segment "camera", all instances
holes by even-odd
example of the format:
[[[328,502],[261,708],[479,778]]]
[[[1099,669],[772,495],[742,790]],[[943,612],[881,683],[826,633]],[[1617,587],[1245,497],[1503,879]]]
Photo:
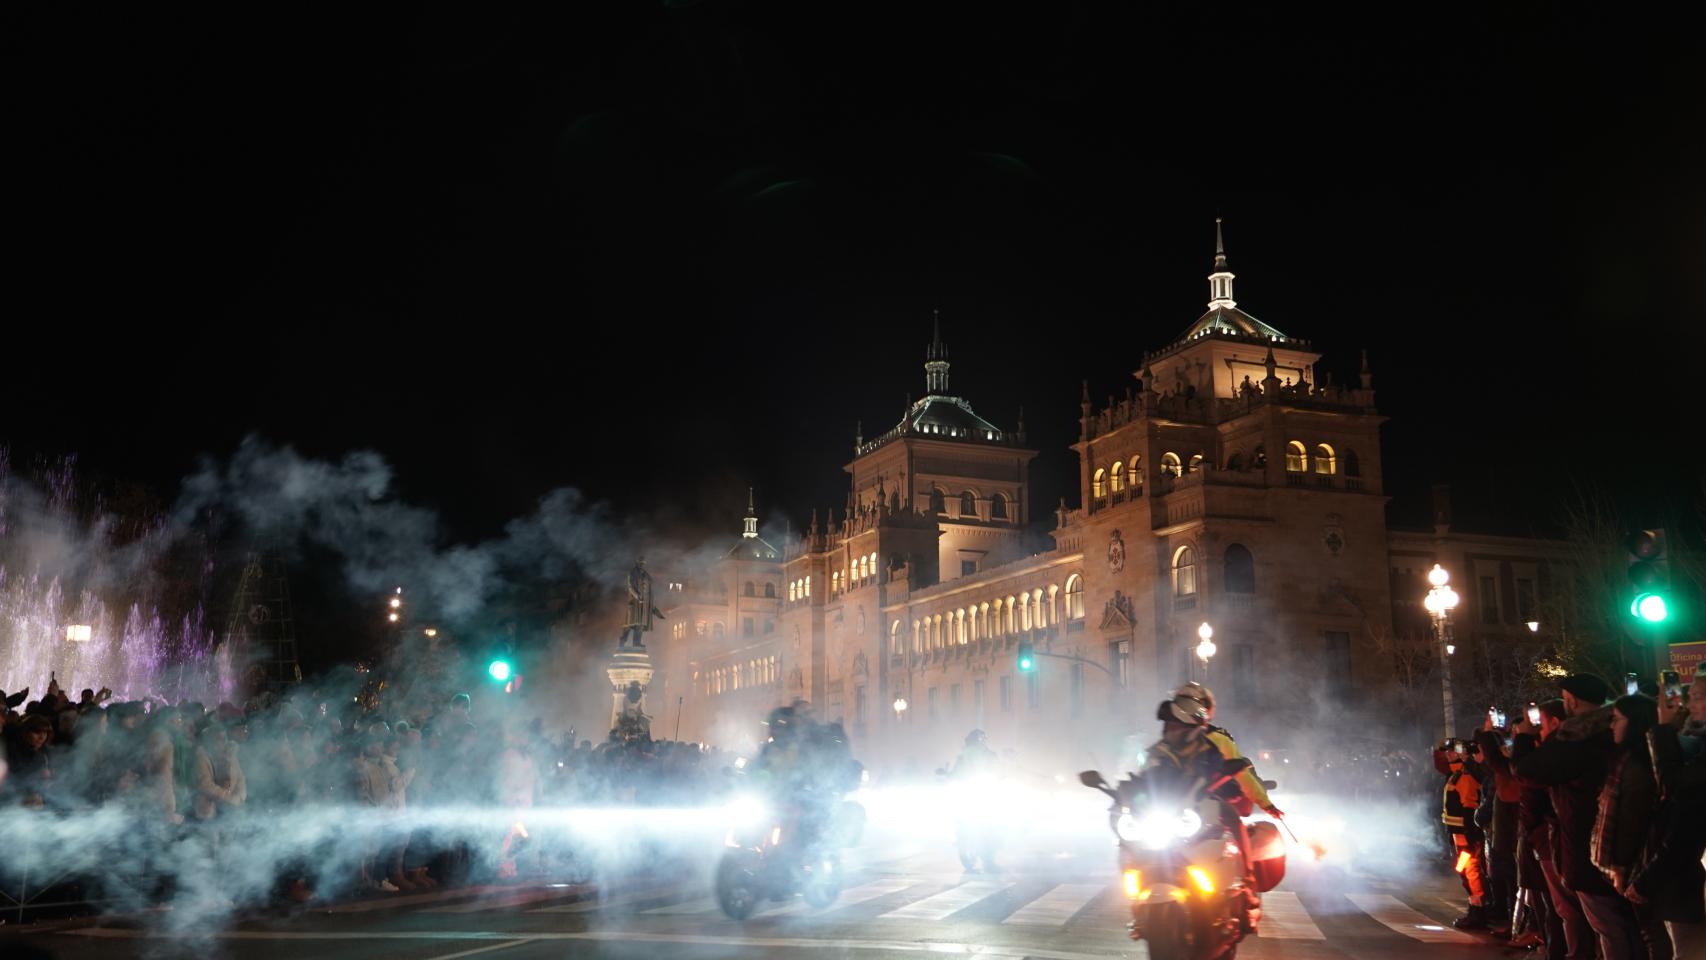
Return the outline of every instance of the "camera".
[[[1502,711],[1494,707],[1489,707],[1488,715],[1494,728],[1504,728],[1507,723],[1507,715]]]
[[[1537,727],[1541,725],[1542,714],[1540,709],[1537,704],[1531,702],[1527,709],[1527,716],[1530,723]]]
[[[1630,672],[1625,675],[1626,694],[1633,695],[1639,692],[1639,681],[1636,673]]]

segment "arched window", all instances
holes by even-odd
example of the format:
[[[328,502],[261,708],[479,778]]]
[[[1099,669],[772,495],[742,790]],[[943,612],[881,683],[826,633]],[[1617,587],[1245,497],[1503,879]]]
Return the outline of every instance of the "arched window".
[[[798,581],[790,581],[789,585],[788,602],[795,602],[798,598]]]
[[[879,570],[878,557],[877,553],[874,552],[869,555],[869,568],[871,576],[876,576]]]
[[[1135,491],[1140,492],[1143,485],[1142,458],[1140,454],[1130,460],[1128,471],[1128,485]]]
[[[960,497],[960,516],[963,518],[977,518],[977,513],[976,497],[974,493],[970,491],[964,491]]]
[[[937,649],[941,649],[945,647],[946,643],[946,638],[941,615],[938,614],[931,617],[933,637],[933,646]]]
[[[956,641],[959,645],[964,645],[968,642],[967,629],[965,621],[965,610],[961,609],[954,613]]]
[[[940,488],[932,488],[930,493],[929,504],[930,512],[934,515],[941,515],[946,513],[946,492]]]
[[[920,621],[914,620],[912,624],[912,650],[915,655],[921,654],[923,650],[923,644],[922,625]]]
[[[990,604],[986,602],[979,605],[978,610],[978,615],[981,622],[979,633],[980,638],[990,638],[993,634],[990,619]]]
[[[867,561],[865,557],[861,556],[855,561],[853,578],[862,581],[867,577]]]
[[[1007,519],[1007,499],[1001,493],[994,493],[991,498],[991,519]]]
[[[803,596],[808,599],[811,595],[811,575],[807,575],[804,579],[803,586]]]
[[[1121,461],[1116,460],[1111,466],[1108,479],[1110,492],[1117,493],[1123,489],[1123,465]]]
[[[1174,596],[1180,598],[1194,596],[1197,591],[1196,564],[1194,549],[1186,544],[1175,551],[1172,564],[1173,586]]]
[[[756,597],[756,588],[755,583],[751,581],[745,582],[743,592],[746,597]]]
[[[1046,619],[1048,623],[1059,623],[1059,611],[1058,606],[1060,589],[1058,585],[1050,584],[1047,591],[1047,598]]]
[[[1255,590],[1255,573],[1253,557],[1250,551],[1243,545],[1234,543],[1228,546],[1225,553],[1223,567],[1223,583],[1225,592],[1233,594],[1253,594]]]
[[[990,606],[992,617],[989,626],[990,636],[995,637],[1005,636],[1005,632],[1002,621],[1003,601],[998,597]]]
[[[713,638],[719,640],[725,638],[725,626],[723,622],[718,621],[713,623]]]
[[[1305,472],[1307,468],[1307,449],[1301,441],[1290,441],[1286,449],[1286,471],[1291,472]]]
[[[1022,606],[1021,610],[1022,616],[1022,624],[1020,629],[1028,631],[1033,628],[1033,620],[1034,604],[1030,595],[1026,594],[1021,599]]]
[[[1105,482],[1106,470],[1099,468],[1093,473],[1092,488],[1092,496],[1099,499],[1106,495]]]
[[[1225,468],[1228,471],[1242,471],[1244,468],[1243,454],[1235,453],[1228,458]]]
[[[1198,471],[1204,459],[1203,455],[1199,453],[1191,456],[1188,462],[1187,471],[1193,473]]]
[[[1043,591],[1039,588],[1032,590],[1032,601],[1033,613],[1032,622],[1035,629],[1046,629],[1047,621],[1044,614],[1043,601]]]
[[[1360,477],[1360,461],[1355,451],[1348,449],[1344,453],[1342,458],[1343,474],[1347,477]]]
[[[1331,475],[1336,472],[1337,462],[1334,449],[1326,443],[1317,444],[1315,455],[1315,472],[1319,474]]]
[[[1010,634],[1019,631],[1021,621],[1019,612],[1015,609],[1018,604],[1018,599],[1010,595],[1006,602],[1006,611],[1007,615],[1006,632]]]
[[[1161,459],[1161,473],[1166,476],[1178,477],[1182,474],[1180,457],[1174,452],[1165,452]]]
[[[901,646],[902,641],[901,634],[902,622],[896,618],[891,625],[890,642],[890,650],[891,656],[900,656],[903,652]]]
[[[777,594],[775,584],[772,582],[766,582],[764,586],[764,594],[766,598],[776,598]]]
[[[1068,620],[1082,620],[1085,616],[1085,611],[1083,597],[1083,581],[1081,576],[1074,574],[1068,578],[1066,586],[1066,616]]]

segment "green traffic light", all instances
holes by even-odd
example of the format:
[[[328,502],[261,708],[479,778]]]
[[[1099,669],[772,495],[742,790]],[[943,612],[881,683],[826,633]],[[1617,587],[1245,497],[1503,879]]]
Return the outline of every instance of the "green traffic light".
[[[510,663],[505,660],[499,659],[491,662],[488,667],[488,674],[496,681],[502,682],[507,680],[511,677],[512,669]]]
[[[1026,658],[1021,658],[1019,662],[1019,668],[1023,671],[1028,671],[1032,669],[1033,665],[1033,661],[1028,657]]]
[[[1661,623],[1668,619],[1668,605],[1663,595],[1655,593],[1645,593],[1637,597],[1631,606],[1631,614],[1646,623]]]

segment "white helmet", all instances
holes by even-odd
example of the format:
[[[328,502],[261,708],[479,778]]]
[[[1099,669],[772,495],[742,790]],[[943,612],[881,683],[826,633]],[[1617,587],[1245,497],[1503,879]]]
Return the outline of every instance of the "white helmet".
[[[1208,718],[1212,719],[1216,709],[1215,699],[1212,691],[1203,684],[1193,681],[1185,684],[1174,692],[1174,698],[1188,698],[1196,700],[1203,704]]]

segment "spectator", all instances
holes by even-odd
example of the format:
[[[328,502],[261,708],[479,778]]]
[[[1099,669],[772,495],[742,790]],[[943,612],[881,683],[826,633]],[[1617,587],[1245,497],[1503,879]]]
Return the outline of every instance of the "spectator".
[[[1568,718],[1552,736],[1517,762],[1517,775],[1548,787],[1558,826],[1554,853],[1564,886],[1577,897],[1587,922],[1598,939],[1602,960],[1633,960],[1642,944],[1631,907],[1592,862],[1590,851],[1600,794],[1617,752],[1612,732],[1612,708],[1606,704],[1610,689],[1603,679],[1580,673],[1564,679],[1560,685]]]
[[[1655,705],[1657,722],[1646,735],[1660,800],[1645,847],[1622,892],[1639,912],[1666,922],[1675,956],[1684,960],[1706,956],[1706,874],[1701,861],[1706,845],[1706,776],[1706,762],[1700,750],[1700,734],[1706,734],[1706,675],[1697,673],[1685,705],[1662,699]]]

